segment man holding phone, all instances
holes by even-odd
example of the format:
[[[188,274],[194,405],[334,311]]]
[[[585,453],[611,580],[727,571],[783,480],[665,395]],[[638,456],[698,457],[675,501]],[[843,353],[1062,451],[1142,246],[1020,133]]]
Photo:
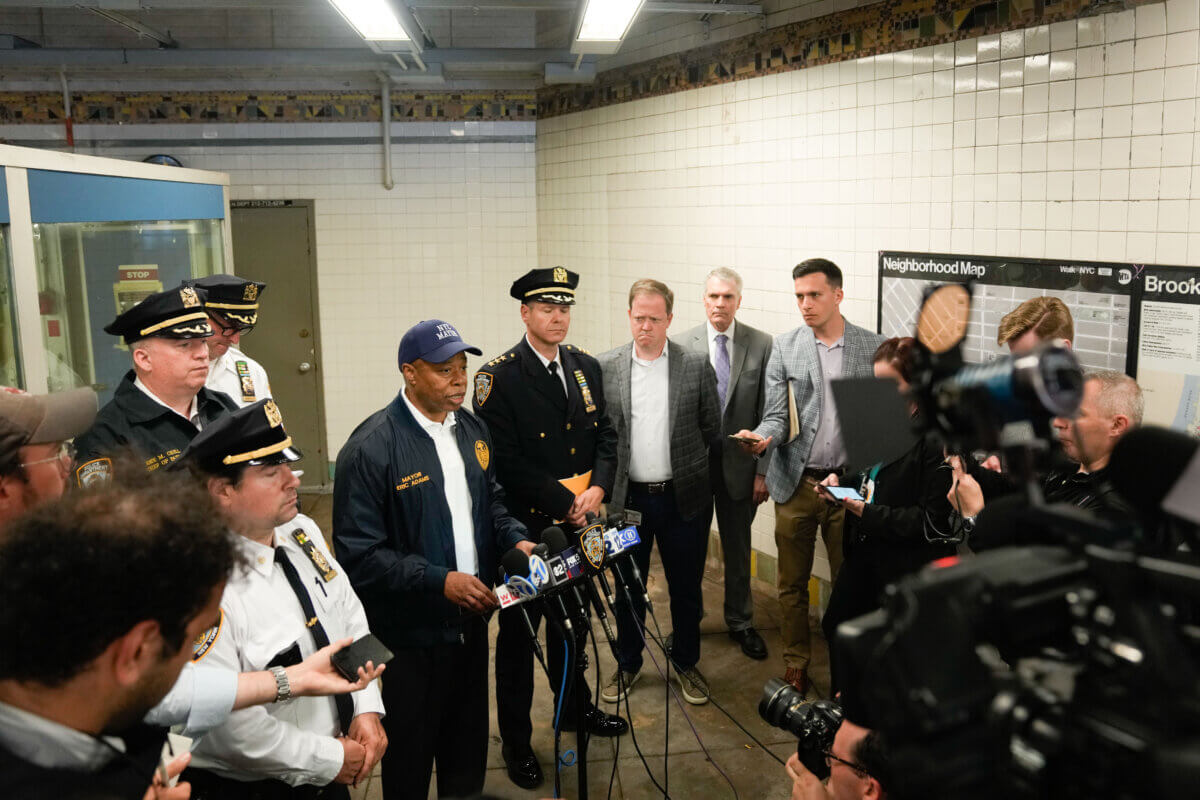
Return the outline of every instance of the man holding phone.
[[[190,444],[180,461],[202,480],[230,530],[239,535],[238,544],[248,568],[234,574],[224,592],[219,623],[197,640],[193,662],[209,662],[234,669],[271,670],[276,676],[280,701],[291,695],[284,669],[342,636],[360,639],[370,633],[363,608],[342,569],[326,548],[321,531],[311,519],[296,512],[298,479],[289,466],[301,457],[287,434],[274,401],[264,399],[209,424]],[[383,704],[377,684],[351,694],[301,699],[240,710],[200,740],[184,778],[192,783],[194,800],[289,796],[300,787],[322,787],[321,798],[348,798],[347,787],[367,778],[388,747],[382,723]]]

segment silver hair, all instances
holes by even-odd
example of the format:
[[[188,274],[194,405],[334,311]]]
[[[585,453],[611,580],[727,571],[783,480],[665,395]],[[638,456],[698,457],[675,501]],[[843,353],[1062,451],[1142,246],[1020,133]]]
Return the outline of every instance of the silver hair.
[[[715,278],[723,282],[733,284],[736,288],[736,293],[740,297],[743,291],[743,279],[735,270],[725,267],[716,267],[707,274],[702,294],[706,289],[708,280]]]
[[[1144,412],[1144,400],[1142,391],[1134,379],[1122,372],[1115,370],[1089,370],[1084,375],[1085,382],[1093,379],[1100,384],[1098,402],[1101,412],[1110,417],[1122,414],[1129,419],[1131,427],[1137,427],[1142,424]]]

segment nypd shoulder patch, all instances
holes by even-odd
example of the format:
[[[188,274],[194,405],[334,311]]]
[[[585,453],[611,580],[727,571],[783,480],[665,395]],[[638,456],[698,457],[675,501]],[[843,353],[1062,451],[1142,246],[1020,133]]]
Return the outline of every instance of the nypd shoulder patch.
[[[494,378],[490,373],[480,371],[475,376],[475,400],[476,404],[482,406],[487,400],[490,395]]]
[[[218,624],[203,633],[194,641],[192,661],[194,663],[201,661],[211,650],[217,641],[222,630],[225,617],[223,609],[221,609]]]
[[[76,470],[76,475],[78,486],[84,489],[104,486],[111,478],[113,471],[113,463],[111,458],[103,457],[84,462]]]

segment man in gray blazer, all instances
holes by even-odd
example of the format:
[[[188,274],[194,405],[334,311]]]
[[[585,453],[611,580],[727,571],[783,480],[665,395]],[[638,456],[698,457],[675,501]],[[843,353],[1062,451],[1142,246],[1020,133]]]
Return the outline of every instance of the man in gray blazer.
[[[841,563],[844,510],[820,499],[813,487],[830,473],[844,474],[846,455],[830,386],[834,379],[873,376],[872,360],[883,337],[847,322],[839,312],[843,295],[841,270],[829,260],[816,258],[799,263],[793,270],[795,296],[806,325],[776,337],[767,367],[766,405],[762,422],[753,430],[742,430],[738,434],[760,440],[744,448],[760,455],[774,442],[774,454],[766,476],[769,492],[776,505],[775,535],[778,554],[778,582],[782,615],[781,634],[784,647],[785,679],[803,693],[809,688],[807,669],[811,658],[808,590],[818,527],[823,536],[834,580]],[[795,437],[790,439],[789,385],[794,395],[797,418]]]
[[[672,320],[673,292],[659,281],[641,280],[634,283],[629,292],[629,318],[634,341],[599,355],[610,418],[618,434],[618,462],[609,511],[627,509],[641,513],[641,541],[632,556],[643,576],[648,573],[652,543],[657,539],[669,591],[673,632],[672,656],[684,700],[696,705],[708,702],[709,686],[697,667],[700,651],[701,588],[712,502],[709,468],[709,452],[721,434],[720,409],[715,374],[706,357],[667,341],[667,330]],[[645,608],[641,593],[633,592],[633,610],[622,595],[615,612],[618,628],[618,668],[600,696],[609,703],[619,702],[637,680],[642,663]]]
[[[677,338],[678,343],[708,359],[716,374],[718,395],[722,405],[722,434],[755,428],[762,419],[765,394],[765,371],[772,347],[772,336],[734,319],[742,298],[743,280],[735,270],[722,267],[710,271],[704,287],[703,300],[707,321]],[[724,618],[731,637],[748,657],[761,661],[768,656],[766,643],[753,626],[753,603],[750,588],[751,527],[758,505],[769,497],[765,477],[770,455],[758,460],[723,435],[718,446],[713,448],[710,464],[717,519],[725,567]]]

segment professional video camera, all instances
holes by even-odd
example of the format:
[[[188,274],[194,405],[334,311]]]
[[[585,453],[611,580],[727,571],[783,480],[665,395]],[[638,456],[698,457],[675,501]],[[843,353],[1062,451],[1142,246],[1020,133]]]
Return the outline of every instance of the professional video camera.
[[[1200,563],[1193,553],[1151,551],[1139,525],[1102,520],[1079,511],[1038,506],[1039,494],[1032,490],[1027,505],[1012,510],[1007,524],[1037,527],[1046,546],[998,549],[966,560],[946,559],[887,587],[882,609],[841,625],[834,646],[848,678],[841,700],[847,720],[882,731],[891,744],[897,785],[886,787],[890,798],[1122,798],[1174,796],[1200,784]],[[982,366],[963,365],[960,353],[970,306],[969,288],[952,284],[931,289],[922,307],[917,334],[921,369],[912,389],[924,416],[951,448],[1000,446],[1008,454],[1044,451],[1050,418],[1072,415],[1081,397],[1082,373],[1070,352],[1054,345]],[[1127,464],[1140,450],[1132,444],[1113,453],[1113,468],[1173,484],[1183,469],[1164,475],[1162,462]],[[1146,435],[1169,439],[1192,459],[1196,444],[1183,434],[1149,430]],[[1015,459],[1032,485],[1037,458]],[[1161,516],[1156,508],[1143,510],[1145,519]]]

